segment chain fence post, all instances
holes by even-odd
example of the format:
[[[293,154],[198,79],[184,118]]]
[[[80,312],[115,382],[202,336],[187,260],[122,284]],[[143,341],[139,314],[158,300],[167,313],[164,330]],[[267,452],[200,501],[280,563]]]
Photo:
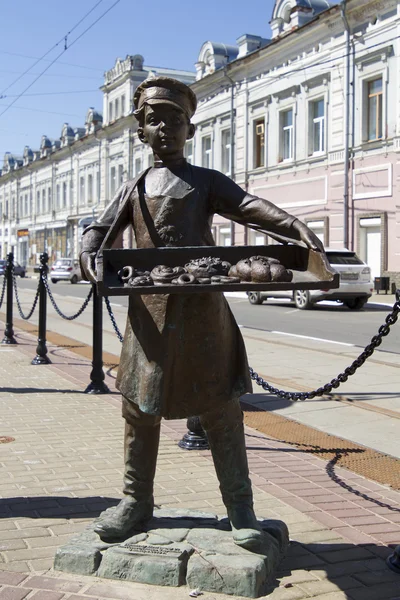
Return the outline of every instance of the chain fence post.
[[[47,355],[46,335],[47,319],[47,292],[43,278],[47,278],[48,268],[48,254],[45,252],[40,255],[39,289],[39,313],[38,336],[38,344],[36,350],[36,355],[30,364],[35,365],[51,364],[51,361]]]
[[[13,323],[13,259],[14,261],[13,253],[9,253],[7,256],[6,275],[5,275],[7,283],[6,300],[7,300],[6,313],[6,325],[4,333],[4,337],[1,343],[4,344],[18,344],[14,336]]]
[[[91,382],[86,389],[84,393],[93,394],[106,394],[111,392],[104,381],[105,377],[103,369],[103,312],[103,300],[102,296],[98,295],[96,284],[92,284],[93,300],[93,333],[92,356],[92,370],[90,376]]]
[[[178,443],[179,447],[186,450],[209,450],[209,445],[207,435],[202,426],[200,420],[199,416],[188,417],[186,426],[188,430],[187,432]]]

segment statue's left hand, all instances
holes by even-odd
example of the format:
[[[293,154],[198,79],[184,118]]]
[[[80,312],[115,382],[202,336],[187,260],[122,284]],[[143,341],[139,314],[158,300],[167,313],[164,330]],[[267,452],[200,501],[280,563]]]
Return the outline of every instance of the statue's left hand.
[[[296,219],[293,224],[293,228],[297,231],[299,235],[299,239],[305,243],[308,247],[314,250],[324,252],[324,247],[321,241],[311,229],[310,229],[303,223],[300,220]]]

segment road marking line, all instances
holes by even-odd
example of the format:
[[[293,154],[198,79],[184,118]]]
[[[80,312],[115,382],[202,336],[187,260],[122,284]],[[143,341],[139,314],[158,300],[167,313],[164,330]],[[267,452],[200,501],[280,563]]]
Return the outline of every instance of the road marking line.
[[[278,331],[271,331],[271,333],[275,334],[282,335],[299,338],[304,339],[309,339],[309,340],[325,342],[335,344],[342,345],[350,347],[354,347],[357,345],[353,344],[347,343],[330,340],[328,339],[309,336],[284,332]]]

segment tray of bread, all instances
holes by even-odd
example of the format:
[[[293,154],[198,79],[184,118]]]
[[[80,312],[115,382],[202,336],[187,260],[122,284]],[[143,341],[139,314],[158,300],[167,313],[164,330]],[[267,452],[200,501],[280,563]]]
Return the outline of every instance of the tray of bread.
[[[232,246],[168,247],[141,249],[104,249],[100,252],[96,262],[99,293],[104,296],[142,294],[197,293],[212,292],[284,290],[305,289],[329,289],[339,287],[339,276],[330,266],[324,253],[293,244],[282,245],[275,244],[267,246]]]

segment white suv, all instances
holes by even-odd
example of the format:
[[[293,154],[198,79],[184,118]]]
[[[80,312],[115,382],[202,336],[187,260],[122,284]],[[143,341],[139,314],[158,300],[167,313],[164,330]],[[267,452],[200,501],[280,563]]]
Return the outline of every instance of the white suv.
[[[371,270],[354,252],[346,249],[332,249],[326,248],[325,250],[329,263],[340,275],[340,285],[338,289],[322,290],[301,290],[248,292],[248,299],[251,304],[260,304],[269,298],[287,298],[295,302],[296,307],[303,310],[311,308],[316,302],[323,300],[329,300],[343,302],[349,309],[356,310],[361,310],[371,296],[373,291],[373,284],[371,278]]]

